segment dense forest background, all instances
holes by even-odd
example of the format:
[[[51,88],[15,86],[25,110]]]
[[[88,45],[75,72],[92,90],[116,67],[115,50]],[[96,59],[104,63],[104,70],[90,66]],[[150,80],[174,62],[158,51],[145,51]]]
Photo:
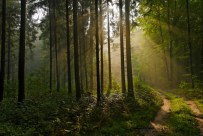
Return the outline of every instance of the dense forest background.
[[[75,57],[74,48],[75,50],[73,27],[75,23],[74,20],[73,3],[64,1],[41,1],[29,0],[26,5],[25,46],[25,95],[30,96],[34,93],[41,93],[45,91],[68,91],[77,90],[74,81],[75,77],[74,70],[78,71],[80,84],[80,91],[94,93],[97,88],[97,84],[96,80],[97,76],[96,69],[98,66],[95,64],[99,61],[101,84],[101,90],[105,92],[114,88],[121,88],[121,72],[120,67],[126,69],[125,58],[126,52],[120,53],[120,36],[121,34],[123,45],[123,50],[126,50],[126,38],[125,7],[125,3],[119,3],[119,1],[100,1],[98,4],[98,12],[95,19],[95,6],[94,1],[78,1],[77,6],[77,23],[78,57]],[[191,86],[192,88],[202,86],[203,75],[202,72],[203,63],[202,22],[202,1],[191,1],[191,2],[171,0],[167,1],[145,1],[130,1],[130,7],[129,16],[131,35],[132,68],[134,80],[140,80],[158,88],[171,88],[180,86]],[[6,1],[6,16],[3,21],[6,20],[5,31],[5,40],[0,42],[6,45],[5,50],[2,45],[1,53],[2,63],[4,62],[5,72],[1,72],[5,74],[5,96],[13,96],[17,93],[18,75],[20,23],[21,13],[20,1]],[[98,19],[98,43],[96,43],[95,32],[96,28],[95,23]],[[78,64],[78,69],[74,67],[74,59],[77,59]],[[100,55],[98,59],[95,52],[97,46]],[[123,10],[120,17],[119,8]],[[121,62],[122,55],[125,62]],[[2,20],[4,14],[1,15]],[[123,32],[120,34],[121,28]]]
[[[120,94],[134,98],[141,92],[135,92],[144,84],[159,90],[171,91],[169,90],[179,89],[183,90],[184,94],[191,94],[202,100],[203,76],[203,0],[93,0],[7,0],[0,0],[0,32],[1,36],[0,41],[1,48],[0,79],[0,102],[9,100],[21,102],[32,99],[36,100],[40,97],[49,96],[59,96],[52,99],[60,99],[60,97],[67,96],[69,100],[73,98],[78,101],[87,96],[92,96],[96,98],[98,106],[103,101],[111,94]]]

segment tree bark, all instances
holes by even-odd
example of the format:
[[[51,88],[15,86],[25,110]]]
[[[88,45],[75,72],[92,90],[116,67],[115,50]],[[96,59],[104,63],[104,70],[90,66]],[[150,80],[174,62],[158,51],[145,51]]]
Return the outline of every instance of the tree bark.
[[[160,7],[158,7],[158,17],[159,21],[158,19],[159,24],[159,28],[161,40],[161,44],[163,45],[164,43],[163,30],[162,31],[161,18]],[[166,49],[164,47],[163,52],[163,59],[166,69],[166,71],[167,79],[170,80],[170,78],[168,64],[166,53]]]
[[[96,23],[95,21],[96,25],[95,23],[96,27],[96,69],[97,83],[97,103],[101,102],[100,101],[101,93],[100,86],[101,88],[100,83],[100,75],[99,60],[99,24],[98,20],[99,22],[98,17],[98,0],[95,0],[95,13]]]
[[[49,0],[49,34],[50,38],[49,36],[49,42],[50,56],[50,68],[49,66],[50,70],[49,73],[50,71],[49,75],[50,74],[49,84],[50,94],[52,91],[52,42],[53,44],[52,39],[52,19],[51,15],[52,17],[51,12],[51,0]]]
[[[110,39],[110,24],[109,9],[109,4],[107,0],[107,28],[108,42],[108,61],[109,65],[108,63],[109,77],[109,90],[113,89],[112,88],[112,80],[111,65],[111,54]]]
[[[94,26],[94,18],[93,14],[94,10],[94,6],[93,5],[95,4],[92,4],[90,8],[90,89],[92,94],[93,92],[94,86],[94,82],[93,77],[94,79],[93,74],[94,76],[93,71],[93,65],[94,55],[93,56],[94,49],[93,44],[93,40],[94,30],[93,32],[94,28],[93,30]],[[93,3],[94,0],[92,0]]]
[[[191,80],[192,88],[194,88],[194,82],[193,75],[194,77],[193,64],[193,57],[192,53],[193,51],[191,39],[191,34],[190,21],[190,17],[189,4],[189,0],[186,0],[186,4],[187,16],[187,30],[188,28],[187,33],[187,40],[189,49],[190,61],[190,68]]]
[[[202,42],[201,47],[202,45],[201,50],[201,73],[200,71],[201,79],[202,84],[203,82],[203,40],[202,38]]]
[[[78,51],[78,28],[77,23],[78,23],[77,19],[77,15],[78,11],[77,13],[78,7],[78,0],[74,0],[73,3],[73,29],[74,33],[73,31],[74,35],[73,33],[74,37],[74,58],[75,74],[75,80],[76,94],[76,98],[78,101],[81,97],[80,84],[79,66]]]
[[[102,0],[99,0],[100,10],[100,40],[101,54],[101,93],[103,96],[104,84],[104,69],[103,54],[103,6],[102,8],[103,3],[102,5]]]
[[[124,53],[124,49],[123,34],[123,21],[122,23],[123,19],[123,12],[122,10],[123,4],[122,0],[119,0],[119,4],[120,18],[120,47],[121,57],[120,55],[121,59],[121,77],[122,89],[122,93],[124,94],[126,93],[126,89],[125,76],[125,68]]]
[[[68,78],[68,93],[71,94],[72,92],[72,85],[71,76],[72,78],[71,73],[71,66],[70,51],[70,41],[69,36],[70,38],[69,30],[70,32],[69,27],[69,20],[70,22],[69,17],[69,11],[68,6],[69,4],[69,0],[66,0],[66,31],[67,45],[67,66],[68,72],[67,70],[68,74],[67,72]]]
[[[167,21],[169,36],[169,46],[170,60],[170,78],[171,86],[172,88],[173,76],[173,70],[172,59],[173,55],[172,57],[173,52],[171,51],[173,51],[172,48],[172,35],[171,28],[170,13],[170,1],[168,0],[167,3],[168,1],[167,6],[167,17],[168,23]]]
[[[57,30],[56,32],[57,28],[56,13],[56,1],[54,1],[54,43],[55,47],[54,45],[55,49],[55,57],[56,61],[55,59],[56,63],[56,87],[58,93],[60,89],[60,85],[59,72],[58,57],[58,52],[57,37]]]
[[[7,58],[8,62],[7,63],[7,84],[10,84],[10,81],[11,77],[10,79],[11,67],[11,22],[9,19],[8,23],[9,21],[8,26],[8,52],[7,56],[8,54]]]
[[[82,94],[84,94],[84,83],[83,82],[84,78],[83,73],[84,73],[83,68],[83,63],[84,65],[83,61],[84,63],[83,56],[83,52],[84,54],[83,49],[84,43],[83,45],[84,41],[84,37],[81,35],[79,39],[79,64],[80,78],[80,85],[81,89],[80,89]],[[83,16],[80,17],[83,18]],[[82,32],[83,34],[83,29]],[[82,25],[84,25],[83,23]]]
[[[131,50],[130,35],[130,22],[129,18],[130,10],[129,11],[130,6],[130,2],[129,0],[125,0],[125,13],[126,19],[125,17],[126,29],[126,51],[127,67],[127,76],[128,86],[128,90],[129,96],[134,97],[133,83],[132,70],[131,55]]]
[[[86,46],[87,45],[86,42],[85,38],[86,40],[85,31],[83,31],[84,43],[84,47],[83,45],[84,49],[83,47],[84,53],[84,69],[85,77],[86,91],[89,89],[88,86],[88,79],[87,66],[87,55]]]
[[[3,0],[2,3],[2,35],[1,39],[2,37],[1,42],[1,64],[0,79],[0,103],[3,99],[4,88],[5,74],[5,51],[6,35],[6,0]]]
[[[19,58],[18,75],[18,83],[19,81],[18,88],[18,102],[22,102],[25,98],[25,89],[24,91],[25,87],[25,32],[26,16],[26,0],[21,0],[21,13],[20,30],[20,41],[19,54]]]

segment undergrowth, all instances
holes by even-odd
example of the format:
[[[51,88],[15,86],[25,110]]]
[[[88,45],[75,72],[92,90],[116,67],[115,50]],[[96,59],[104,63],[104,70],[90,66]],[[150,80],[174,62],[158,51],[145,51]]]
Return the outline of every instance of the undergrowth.
[[[0,136],[30,136],[34,135],[47,136],[79,135],[131,135],[139,134],[139,129],[145,128],[149,126],[150,121],[152,121],[156,114],[159,109],[162,102],[160,96],[152,89],[146,86],[137,85],[135,92],[135,98],[127,98],[118,93],[111,94],[109,97],[104,97],[103,101],[98,105],[97,105],[95,97],[91,96],[84,96],[81,100],[77,102],[74,97],[69,96],[66,94],[48,94],[26,100],[21,104],[16,103],[16,99],[6,99],[1,103],[0,107]]]

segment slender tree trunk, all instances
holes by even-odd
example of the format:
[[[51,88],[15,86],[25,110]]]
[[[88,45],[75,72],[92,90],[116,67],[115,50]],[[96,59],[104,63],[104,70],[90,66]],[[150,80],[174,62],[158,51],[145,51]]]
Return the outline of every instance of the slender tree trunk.
[[[93,93],[94,85],[93,74],[94,76],[93,71],[93,62],[94,58],[93,54],[94,50],[93,45],[93,34],[92,33],[94,32],[91,32],[90,35],[90,87],[91,93]]]
[[[9,19],[8,28],[8,52],[7,56],[8,54],[7,59],[8,59],[7,68],[7,84],[10,84],[10,78],[11,80],[10,75],[11,71],[10,73],[11,69],[11,66],[10,68],[11,62],[11,23]]]
[[[173,70],[172,59],[173,55],[172,57],[173,52],[171,51],[173,51],[172,48],[172,35],[171,28],[170,13],[170,1],[168,0],[167,3],[168,1],[167,8],[167,17],[168,23],[167,21],[169,36],[169,45],[170,59],[170,78],[171,86],[172,88],[173,78]]]
[[[58,93],[60,89],[60,85],[59,72],[58,57],[58,52],[57,37],[57,31],[56,33],[57,28],[55,27],[57,27],[56,14],[56,1],[54,1],[54,38],[55,52],[56,66],[56,85],[57,89],[56,87]]]
[[[64,73],[63,74],[63,89],[66,90],[66,84],[65,86],[66,82],[66,74],[65,70],[66,72],[66,68],[67,67],[63,68]]]
[[[75,80],[76,94],[76,98],[78,101],[81,97],[80,84],[79,66],[78,51],[78,28],[77,23],[78,23],[77,19],[77,15],[78,11],[77,13],[78,7],[78,0],[74,0],[73,3],[73,27],[74,33],[73,31],[74,35],[73,33],[74,37],[74,57],[75,73]]]
[[[83,33],[85,31],[84,24],[85,26],[84,21],[84,13],[83,4],[81,4],[81,10],[79,18],[80,18],[79,21],[79,26],[78,24],[79,28],[79,33],[80,31],[79,36],[79,40],[78,38],[79,44],[79,65],[80,77],[80,81],[81,93],[84,94],[84,55],[83,57],[84,53],[84,38],[85,40]]]
[[[83,37],[82,35],[83,39],[83,61],[84,59],[83,66],[84,68],[83,69],[84,71],[83,72],[85,80],[85,87],[87,93],[88,87],[88,82],[87,67],[87,62],[86,58],[87,58],[86,43],[86,38],[84,26],[82,31]]]
[[[50,70],[49,73],[50,71],[49,75],[50,74],[49,84],[50,94],[52,91],[52,22],[51,7],[51,0],[49,0],[49,37],[50,35],[49,40],[50,55],[50,68],[49,66]]]
[[[86,45],[86,40],[84,40],[84,63],[85,75],[85,79],[86,83],[85,81],[86,85],[86,88],[87,92],[89,88],[88,85],[88,79],[87,66],[87,54],[86,47],[87,43]],[[85,38],[85,32],[83,32],[84,36]]]
[[[15,64],[12,60],[11,67],[11,79],[13,83],[15,80]],[[13,58],[10,59],[14,60],[14,56]]]
[[[187,40],[189,49],[190,61],[190,65],[191,79],[192,88],[194,88],[194,82],[193,75],[194,77],[193,64],[193,55],[192,54],[193,50],[191,40],[191,34],[190,21],[190,17],[189,4],[189,0],[186,0],[186,4],[187,16],[187,28],[188,26]]]
[[[134,97],[133,84],[132,70],[131,55],[131,50],[130,35],[130,22],[129,17],[130,11],[129,7],[130,9],[130,2],[129,0],[125,0],[125,13],[126,19],[125,17],[126,29],[126,51],[127,67],[127,76],[128,86],[128,90],[129,96],[130,96]]]
[[[90,8],[90,87],[91,93],[93,93],[94,85],[93,74],[94,76],[93,71],[93,62],[94,58],[93,51],[94,53],[93,40],[93,34],[94,36],[93,32],[94,22],[94,18],[93,14],[94,10],[93,6],[95,4],[92,4],[92,6]],[[93,3],[93,0],[92,1]]]
[[[201,75],[201,79],[203,84],[203,40],[202,38],[202,42],[201,55],[201,74],[200,72]]]
[[[161,44],[163,45],[164,43],[163,30],[162,31],[161,18],[160,7],[157,8],[159,8],[158,17],[159,21],[158,19],[159,24],[159,28],[161,40]],[[163,60],[165,64],[166,70],[167,79],[170,80],[169,70],[168,67],[168,63],[166,53],[165,47],[163,50],[164,54],[163,55]]]
[[[125,76],[125,68],[124,53],[124,49],[123,34],[123,12],[122,10],[123,4],[122,0],[119,0],[119,4],[120,18],[120,45],[121,59],[121,77],[122,89],[122,93],[124,94],[126,93],[126,89]]]
[[[82,53],[83,48],[82,45],[83,47],[84,37],[80,37],[79,40],[79,49],[80,47],[79,52],[80,52],[79,55],[79,65],[80,77],[80,81],[81,91],[82,95],[84,92],[84,88],[83,84],[84,86],[83,79],[84,79],[83,76],[83,71],[84,73],[83,68],[83,60],[84,62],[83,57],[83,51]],[[83,34],[83,31],[82,32]]]
[[[108,42],[108,59],[109,65],[108,63],[109,75],[109,90],[113,89],[112,88],[112,80],[111,65],[111,54],[110,39],[110,24],[109,9],[109,4],[107,0],[107,28]]]
[[[94,58],[93,53],[93,49],[94,51],[93,46],[93,40],[91,36],[91,33],[90,36],[90,89],[92,94],[93,92],[94,87],[93,74],[94,76],[93,71],[93,58],[94,60],[93,56]]]
[[[100,86],[101,88],[100,83],[100,72],[99,68],[100,70],[99,65],[99,24],[98,20],[99,22],[98,17],[98,0],[95,0],[95,13],[96,17],[95,15],[96,21],[96,25],[95,23],[96,27],[96,68],[97,82],[97,101],[99,104],[101,97],[100,99],[101,95],[101,91],[100,88],[101,90]]]
[[[99,0],[100,10],[100,39],[101,53],[101,93],[103,96],[104,84],[104,69],[103,54],[103,9],[102,4],[103,6],[102,1],[103,0]]]
[[[1,64],[0,79],[0,103],[3,99],[4,88],[5,72],[5,51],[6,35],[6,0],[3,0],[2,3],[2,35],[1,39],[2,37],[1,42],[2,42],[1,45]]]
[[[68,72],[67,70],[68,74],[67,72],[68,78],[68,93],[71,94],[72,92],[72,87],[71,76],[72,78],[71,73],[71,66],[70,51],[70,41],[69,36],[70,38],[69,30],[70,32],[69,27],[69,20],[70,22],[69,17],[69,11],[68,7],[69,3],[69,0],[66,0],[66,31],[67,45],[67,66]]]
[[[19,58],[18,75],[18,83],[19,81],[18,88],[18,102],[22,102],[25,98],[25,89],[24,91],[25,87],[25,32],[26,16],[26,0],[21,0],[21,14],[20,31],[20,41],[19,54]]]

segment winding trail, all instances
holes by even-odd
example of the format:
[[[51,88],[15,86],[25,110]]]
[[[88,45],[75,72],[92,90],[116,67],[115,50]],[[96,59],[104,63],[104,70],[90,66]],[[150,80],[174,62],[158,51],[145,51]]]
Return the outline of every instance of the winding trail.
[[[161,95],[163,100],[163,104],[160,110],[157,114],[153,122],[152,121],[149,129],[142,130],[144,131],[144,136],[156,136],[160,134],[162,132],[167,131],[168,128],[167,127],[165,124],[165,120],[170,112],[171,112],[171,104],[170,100],[168,100],[165,96]],[[195,102],[191,100],[185,100],[186,104],[191,108],[192,112],[193,112],[191,116],[194,116],[197,121],[199,125],[198,125],[200,132],[200,136],[203,136],[203,120],[201,111],[198,108]]]
[[[163,100],[163,104],[159,112],[158,112],[156,117],[155,118],[153,122],[151,122],[152,129],[148,130],[145,134],[145,136],[155,136],[159,133],[166,130],[167,128],[168,127],[164,125],[164,120],[167,116],[170,111],[171,107],[171,105],[170,101],[163,96],[162,95]]]
[[[199,125],[200,133],[201,136],[203,136],[203,119],[201,117],[201,113],[194,101],[186,101],[187,104],[191,109],[194,115],[193,115],[197,121]]]

